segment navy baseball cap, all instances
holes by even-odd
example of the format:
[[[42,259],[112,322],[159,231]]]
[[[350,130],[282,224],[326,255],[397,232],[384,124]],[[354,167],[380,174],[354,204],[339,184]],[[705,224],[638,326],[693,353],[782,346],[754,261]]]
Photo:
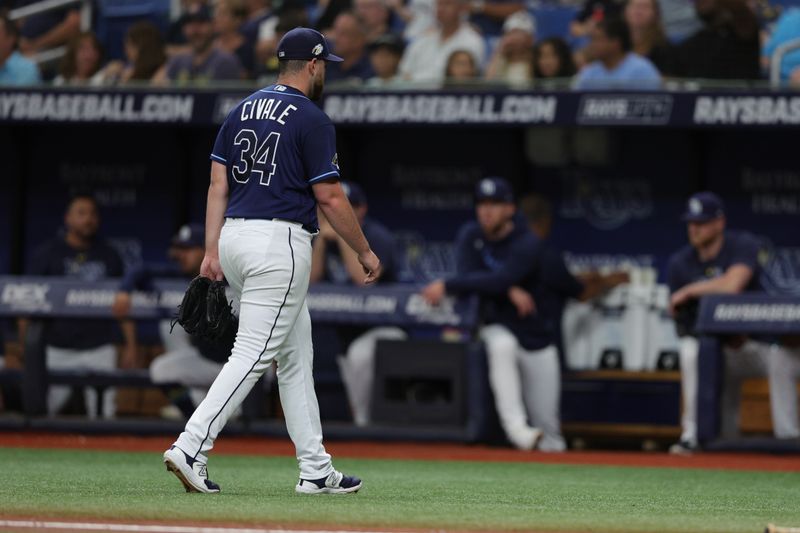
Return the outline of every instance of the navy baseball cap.
[[[508,181],[501,177],[487,177],[482,179],[477,183],[475,191],[475,201],[479,202],[488,200],[501,202],[514,203],[514,199],[513,190]]]
[[[708,191],[704,191],[693,194],[689,199],[687,203],[687,209],[682,218],[685,222],[706,222],[720,217],[724,215],[724,206],[722,201],[715,193]]]
[[[195,223],[191,224],[183,225],[174,236],[171,242],[173,247],[205,247],[205,230],[204,225]]]
[[[358,205],[364,205],[367,203],[366,196],[362,188],[356,183],[342,180],[341,185],[351,204],[355,206]]]
[[[277,48],[277,56],[279,60],[301,60],[322,59],[326,61],[341,62],[342,58],[331,53],[329,45],[323,35],[315,30],[309,28],[297,27],[287,32],[280,41]]]

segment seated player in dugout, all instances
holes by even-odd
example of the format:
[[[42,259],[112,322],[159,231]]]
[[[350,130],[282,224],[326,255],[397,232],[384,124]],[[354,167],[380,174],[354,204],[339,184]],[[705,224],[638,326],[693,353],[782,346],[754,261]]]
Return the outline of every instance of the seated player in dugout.
[[[488,176],[477,183],[475,194],[476,220],[465,223],[459,231],[455,244],[457,273],[451,277],[434,281],[423,288],[422,295],[429,304],[437,305],[446,294],[476,294],[481,297],[483,325],[479,329],[479,337],[485,343],[490,383],[501,425],[508,439],[516,448],[524,450],[563,451],[566,447],[561,434],[559,416],[560,386],[560,369],[557,351],[553,346],[546,322],[538,313],[531,312],[538,290],[537,266],[540,260],[541,244],[518,215],[512,189],[506,179]],[[519,312],[520,296],[528,296],[528,311]]]
[[[391,326],[369,327],[355,325],[337,327],[341,347],[346,347],[346,353],[336,358],[346,390],[354,421],[357,426],[365,426],[370,423],[375,354],[377,340],[401,340],[407,338],[407,334],[400,328]],[[333,229],[320,210],[318,217],[320,230],[312,245],[312,264],[310,277],[311,283],[322,282],[364,286],[363,269],[355,253]],[[383,271],[378,283],[396,282],[399,263],[399,250],[393,235],[385,226],[367,216],[368,208],[367,198],[362,188],[354,182],[341,181],[341,184],[351,204],[364,234],[372,248],[381,260]]]
[[[694,194],[689,198],[683,219],[686,223],[689,243],[672,255],[668,263],[667,280],[671,292],[670,309],[675,319],[680,342],[680,359],[683,408],[681,423],[682,431],[680,441],[670,448],[671,453],[686,454],[698,449],[697,418],[698,375],[699,342],[695,328],[699,298],[711,294],[732,294],[763,290],[760,280],[762,270],[759,258],[761,243],[757,237],[747,232],[727,230],[723,202],[716,194],[707,191]],[[748,338],[744,335],[731,335],[722,338],[723,364],[723,386],[721,408],[721,437],[733,437],[739,433],[739,410],[741,383],[745,378],[769,376],[771,411],[775,437],[796,439],[800,434],[798,423],[795,375],[785,370],[792,366],[794,356],[786,348],[767,339]]]
[[[105,278],[122,276],[124,268],[120,254],[104,239],[98,236],[101,222],[97,203],[93,195],[81,193],[73,196],[68,203],[64,217],[64,227],[56,236],[40,246],[34,254],[25,273],[32,276],[55,276],[69,278],[89,285]],[[126,320],[120,322],[126,347],[119,356],[116,345],[119,340],[119,332],[105,320],[82,318],[53,318],[47,320],[44,331],[47,370],[70,370],[74,369],[113,370],[118,367],[129,368],[136,366],[136,352],[129,349],[134,335],[133,322]],[[108,389],[100,399],[96,390],[87,386],[83,391],[87,415],[91,418],[99,411],[103,418],[112,418],[116,412],[115,389]],[[47,406],[49,416],[57,415],[66,405],[70,397],[70,388],[66,386],[51,386],[48,391]],[[24,345],[28,324],[27,318],[19,321],[19,343]]]
[[[160,338],[165,351],[151,362],[149,368],[151,380],[157,384],[180,384],[182,388],[164,390],[171,402],[160,410],[162,418],[182,420],[189,417],[205,396],[207,391],[231,353],[236,331],[220,342],[213,342],[189,335],[180,327],[172,327],[170,319],[162,319],[158,326]],[[205,251],[205,232],[203,224],[188,224],[181,227],[172,239],[169,254],[172,264],[146,263],[129,270],[121,283],[112,307],[115,316],[122,318],[129,316],[134,291],[155,291],[154,278],[179,278],[189,282],[199,274]]]

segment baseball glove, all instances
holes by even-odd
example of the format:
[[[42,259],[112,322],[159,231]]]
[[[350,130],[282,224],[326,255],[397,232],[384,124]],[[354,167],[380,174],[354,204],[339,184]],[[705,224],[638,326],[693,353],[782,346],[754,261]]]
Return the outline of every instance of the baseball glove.
[[[204,337],[209,340],[217,341],[227,337],[231,327],[235,333],[238,322],[233,313],[232,302],[228,301],[226,296],[224,283],[219,281],[214,281],[209,285],[206,300],[206,326]]]
[[[173,319],[171,325],[173,329],[176,324],[180,324],[189,335],[211,341],[218,341],[227,335],[238,322],[233,314],[231,303],[227,301],[224,282],[212,281],[205,277],[197,276],[190,284],[185,293],[176,315]]]

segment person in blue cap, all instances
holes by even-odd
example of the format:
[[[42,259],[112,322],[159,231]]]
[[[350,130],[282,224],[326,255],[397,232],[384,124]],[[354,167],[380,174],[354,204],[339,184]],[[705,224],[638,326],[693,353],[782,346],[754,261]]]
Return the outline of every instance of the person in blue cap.
[[[324,90],[326,63],[342,59],[330,53],[329,46],[322,34],[306,27],[289,30],[277,45],[279,72],[277,83],[258,90],[240,102],[223,121],[211,154],[211,176],[206,209],[206,245],[200,275],[218,281],[225,279],[240,302],[239,325],[231,355],[174,444],[163,455],[164,463],[189,492],[220,493],[220,486],[209,479],[207,457],[222,429],[263,373],[277,361],[277,379],[287,430],[294,444],[300,472],[295,491],[302,494],[357,493],[363,481],[336,470],[324,446],[318,403],[314,387],[311,320],[306,300],[310,275],[313,237],[318,231],[317,207],[357,256],[366,285],[381,277],[381,263],[365,237],[341,185],[334,127],[329,117],[314,103]]]
[[[558,414],[560,374],[558,355],[547,340],[543,345],[536,332],[543,327],[536,313],[520,312],[519,308],[534,309],[533,296],[537,289],[536,267],[540,252],[540,242],[529,230],[524,220],[518,216],[512,188],[504,178],[488,177],[477,182],[475,193],[476,220],[466,223],[459,231],[455,246],[457,274],[449,278],[432,282],[423,289],[422,295],[430,305],[437,305],[445,294],[477,294],[481,296],[484,324],[478,332],[486,347],[490,383],[501,425],[509,441],[518,449],[529,450],[536,448],[543,436],[542,428],[548,428],[548,450],[564,450]],[[535,397],[538,401],[537,408],[528,412],[525,402]]]
[[[730,294],[763,290],[760,283],[761,269],[759,258],[761,243],[757,237],[747,232],[727,230],[723,201],[710,190],[694,194],[689,198],[683,219],[687,224],[688,244],[671,256],[668,263],[667,280],[671,293],[670,307],[680,339],[680,360],[683,408],[681,423],[682,431],[680,441],[670,448],[671,453],[681,454],[690,453],[698,448],[697,429],[697,402],[698,388],[703,385],[698,382],[698,363],[699,343],[695,329],[699,297],[710,294]],[[723,340],[724,364],[724,378],[721,419],[721,435],[726,438],[738,434],[740,383],[744,378],[769,376],[771,388],[778,392],[777,398],[787,397],[779,392],[794,385],[794,380],[777,372],[776,362],[785,354],[783,349],[762,341],[742,336],[731,336]],[[798,420],[792,420],[784,414],[790,406],[782,405],[773,393],[771,405],[775,435],[779,437],[799,437]]]
[[[227,359],[233,344],[233,337],[214,343],[188,335],[180,328],[172,328],[170,319],[163,319],[158,324],[159,336],[166,352],[159,355],[149,364],[150,379],[156,384],[181,384],[184,389],[164,390],[172,403],[162,408],[160,413],[163,418],[176,419],[186,419],[202,400]],[[202,224],[192,223],[181,226],[172,239],[169,251],[171,264],[144,263],[128,270],[123,278],[112,306],[112,312],[119,320],[129,316],[134,291],[155,291],[153,281],[158,278],[177,278],[185,280],[187,284],[198,275],[205,252],[205,231]]]

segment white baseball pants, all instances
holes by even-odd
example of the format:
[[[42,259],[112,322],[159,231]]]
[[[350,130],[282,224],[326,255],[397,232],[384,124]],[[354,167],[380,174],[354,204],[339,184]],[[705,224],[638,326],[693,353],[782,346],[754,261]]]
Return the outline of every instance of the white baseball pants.
[[[198,405],[204,398],[209,387],[219,373],[223,365],[203,357],[198,350],[191,342],[189,335],[181,327],[171,329],[169,319],[159,322],[159,329],[161,338],[166,351],[155,358],[150,365],[149,370],[151,379],[155,384],[166,383],[178,383],[189,388],[189,394],[194,405]]]
[[[486,347],[490,385],[494,395],[496,407],[501,424],[509,440],[519,448],[528,448],[526,441],[531,432],[532,426],[542,430],[543,436],[538,448],[543,451],[564,451],[566,447],[561,431],[559,409],[561,380],[557,349],[553,345],[534,351],[524,350],[510,330],[499,324],[493,324],[481,328],[479,334]]]
[[[376,327],[367,331],[352,341],[347,349],[346,356],[338,356],[337,360],[342,380],[345,386],[355,425],[362,427],[368,425],[371,419],[371,408],[375,369],[375,348],[378,340],[403,340],[407,338],[407,334],[401,329],[396,327]]]
[[[738,349],[723,347],[723,381],[721,405],[721,436],[728,438],[736,436],[739,432],[739,409],[741,398],[741,386],[744,379],[757,377],[769,377],[771,401],[770,405],[775,436],[783,438],[800,436],[798,425],[795,386],[796,374],[787,371],[787,366],[792,364],[791,353],[784,348],[757,341],[751,339],[747,341]],[[681,337],[680,356],[683,408],[681,441],[697,443],[697,421],[698,369],[699,341],[694,337]]]
[[[112,370],[117,369],[117,351],[114,345],[106,344],[93,349],[81,350],[69,349],[52,346],[46,346],[46,362],[48,370],[79,369]],[[114,417],[116,405],[115,403],[116,391],[112,388],[105,391],[102,399],[98,399],[96,390],[91,387],[84,387],[83,391],[88,419],[96,418],[98,400],[102,401],[101,412],[103,418],[109,419]],[[69,386],[50,386],[48,392],[48,414],[53,417],[63,408],[69,398],[71,390]]]
[[[259,378],[275,360],[281,401],[289,434],[296,448],[301,478],[316,479],[328,476],[333,470],[330,456],[323,446],[319,410],[312,377],[313,353],[310,318],[306,302],[311,260],[311,235],[298,224],[276,220],[227,219],[222,230],[219,246],[220,261],[225,277],[241,301],[238,330],[232,353],[175,444],[186,453],[204,462],[222,428]]]

